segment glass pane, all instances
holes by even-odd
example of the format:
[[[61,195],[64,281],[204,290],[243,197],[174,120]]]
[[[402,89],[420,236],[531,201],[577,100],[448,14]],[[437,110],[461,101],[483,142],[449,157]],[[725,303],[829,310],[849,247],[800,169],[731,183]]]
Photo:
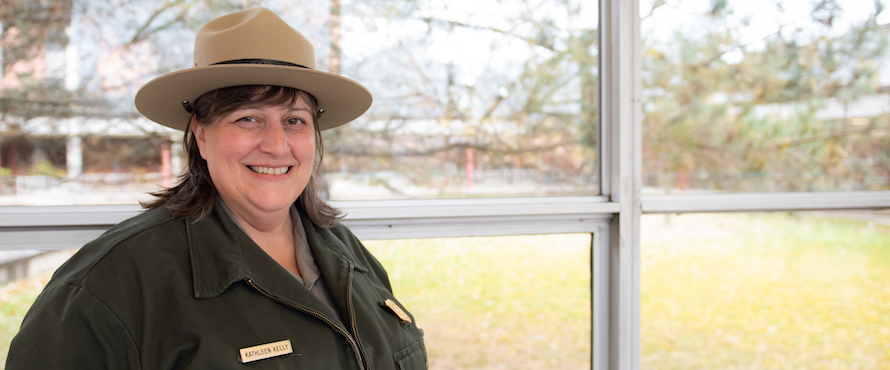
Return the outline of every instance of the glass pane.
[[[890,14],[879,2],[867,1],[682,0],[674,1],[641,1],[643,60],[643,158],[645,186],[663,192],[706,190],[742,192],[889,190],[890,186],[890,99],[887,87],[890,82],[890,55],[887,26]]]
[[[817,213],[646,215],[642,217],[641,302],[641,368],[846,368],[883,368],[890,357],[890,214],[859,212]]]
[[[473,1],[311,1],[295,5],[290,1],[243,1],[185,2],[118,0],[47,2],[11,0],[0,18],[2,73],[0,77],[0,205],[133,203],[147,198],[145,193],[169,186],[182,166],[179,134],[149,122],[136,113],[132,103],[136,90],[152,77],[191,66],[194,35],[199,26],[212,18],[235,10],[260,5],[270,8],[313,40],[319,69],[343,74],[364,83],[376,97],[371,110],[351,125],[325,133],[327,193],[335,200],[451,197],[571,195],[597,195],[598,189],[596,2],[527,0],[504,4],[495,0]]]
[[[365,243],[388,270],[395,294],[418,319],[418,324],[424,331],[431,369],[590,369],[590,235],[549,235],[545,236],[528,236],[370,241]]]
[[[595,194],[598,188],[597,159],[597,89],[596,2],[530,0],[507,3],[485,0],[479,1],[357,2],[344,5],[344,69],[377,92],[375,107],[362,123],[331,132],[327,166],[332,179],[331,192],[334,199]]]

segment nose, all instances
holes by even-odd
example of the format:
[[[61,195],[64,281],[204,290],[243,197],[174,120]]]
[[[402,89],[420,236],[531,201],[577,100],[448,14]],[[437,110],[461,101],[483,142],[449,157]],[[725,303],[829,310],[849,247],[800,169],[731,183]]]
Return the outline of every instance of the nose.
[[[279,124],[270,124],[265,126],[261,133],[262,137],[258,147],[260,151],[271,155],[275,157],[279,157],[284,155],[290,150],[289,145],[288,138],[283,126]]]

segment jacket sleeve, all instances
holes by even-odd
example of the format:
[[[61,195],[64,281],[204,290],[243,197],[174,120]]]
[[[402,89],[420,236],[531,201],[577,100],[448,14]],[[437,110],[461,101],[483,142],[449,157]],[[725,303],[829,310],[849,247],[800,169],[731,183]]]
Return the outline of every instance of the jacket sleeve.
[[[140,369],[138,350],[129,333],[112,311],[93,295],[79,287],[70,285],[54,285],[46,288],[37,299],[25,317],[19,333],[12,339],[5,369],[100,369],[105,368]]]

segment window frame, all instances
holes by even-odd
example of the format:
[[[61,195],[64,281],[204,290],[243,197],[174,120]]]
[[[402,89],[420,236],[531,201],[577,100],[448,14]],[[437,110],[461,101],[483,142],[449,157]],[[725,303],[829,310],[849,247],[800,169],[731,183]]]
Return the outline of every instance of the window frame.
[[[348,214],[343,222],[362,239],[387,239],[569,233],[591,233],[591,367],[595,369],[640,369],[640,215],[649,213],[735,212],[890,209],[890,191],[810,193],[688,194],[651,196],[641,195],[641,73],[639,1],[599,0],[599,32],[600,148],[600,176],[602,196],[508,198],[479,198],[334,202]],[[109,227],[142,211],[138,205],[105,205],[101,206],[52,206],[0,207],[0,250],[51,250],[79,246],[98,236]]]

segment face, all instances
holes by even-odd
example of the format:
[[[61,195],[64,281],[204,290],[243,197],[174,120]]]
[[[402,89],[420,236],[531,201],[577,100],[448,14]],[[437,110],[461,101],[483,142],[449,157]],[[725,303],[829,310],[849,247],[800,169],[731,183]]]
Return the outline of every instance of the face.
[[[232,211],[242,218],[263,217],[286,212],[304,190],[312,174],[315,157],[315,133],[310,106],[300,97],[293,105],[247,107],[236,110],[207,126],[192,122],[191,127],[202,158],[206,160],[210,176],[221,198]]]

